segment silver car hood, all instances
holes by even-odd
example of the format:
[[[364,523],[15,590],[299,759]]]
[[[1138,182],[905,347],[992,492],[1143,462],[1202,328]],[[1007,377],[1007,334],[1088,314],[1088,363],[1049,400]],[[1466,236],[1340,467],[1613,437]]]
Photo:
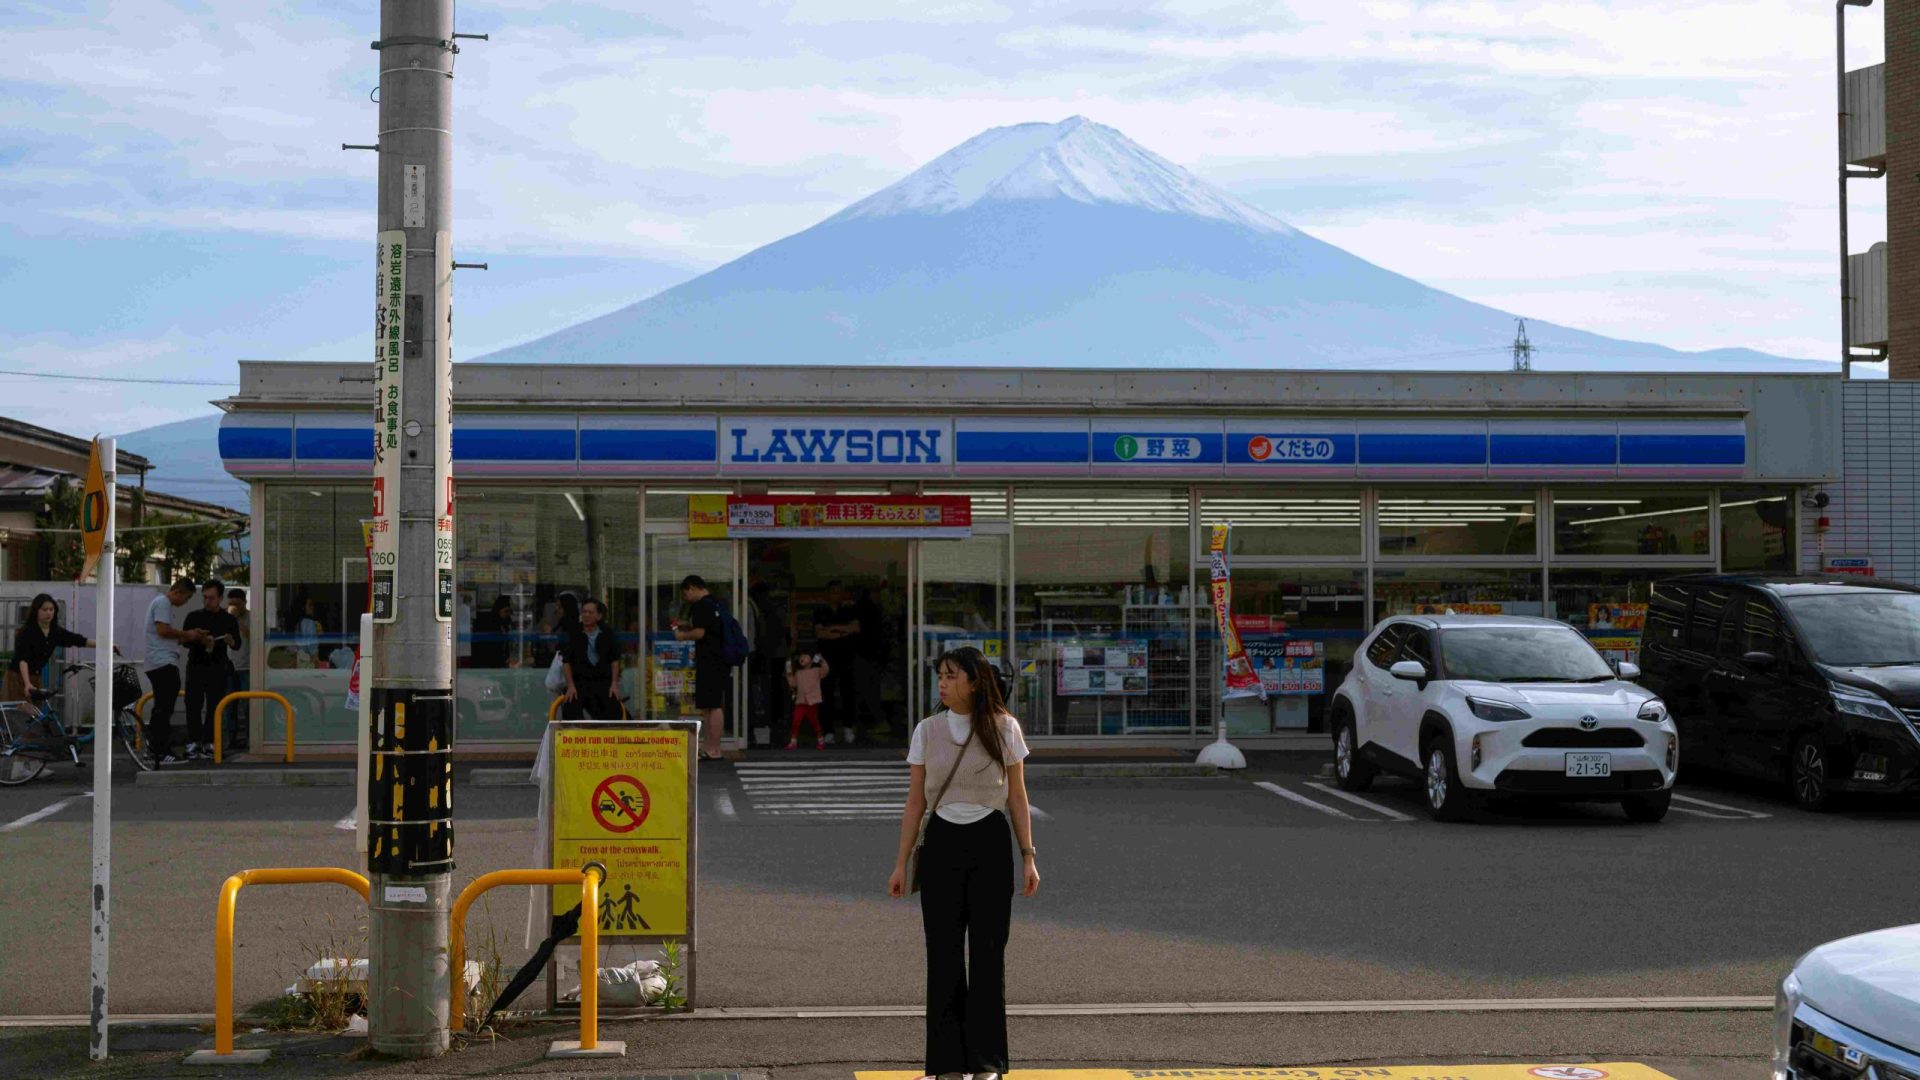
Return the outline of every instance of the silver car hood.
[[[1795,969],[1805,1003],[1857,1030],[1908,1049],[1920,1051],[1920,923],[1848,937],[1819,946],[1803,957]]]

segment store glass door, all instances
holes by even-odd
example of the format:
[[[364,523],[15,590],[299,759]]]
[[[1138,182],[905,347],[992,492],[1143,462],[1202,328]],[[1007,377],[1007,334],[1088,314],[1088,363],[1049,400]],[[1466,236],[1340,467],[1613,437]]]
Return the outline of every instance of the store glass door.
[[[909,733],[909,657],[905,639],[910,541],[898,539],[820,538],[770,538],[747,541],[748,614],[755,651],[748,665],[747,732],[751,746],[784,746],[792,733],[792,702],[786,683],[787,664],[800,653],[820,658],[826,666],[820,721],[829,746],[905,746]],[[812,727],[803,732],[800,745],[812,746]]]
[[[977,535],[961,540],[928,540],[920,542],[918,565],[920,588],[915,644],[918,649],[918,696],[913,705],[915,719],[942,709],[937,688],[937,661],[945,651],[968,646],[979,649],[1010,682],[1012,673],[1005,641],[1008,561],[1006,535]]]

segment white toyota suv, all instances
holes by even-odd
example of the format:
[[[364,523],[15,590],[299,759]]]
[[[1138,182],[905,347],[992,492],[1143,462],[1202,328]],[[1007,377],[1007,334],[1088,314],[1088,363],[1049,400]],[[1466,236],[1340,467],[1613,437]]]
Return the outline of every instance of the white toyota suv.
[[[1466,815],[1475,799],[1491,793],[1620,802],[1633,821],[1658,821],[1666,815],[1678,760],[1677,732],[1661,700],[1629,681],[1639,672],[1629,663],[1616,672],[1579,632],[1563,623],[1541,618],[1450,615],[1393,616],[1374,629],[1332,704],[1337,781],[1346,791],[1364,790],[1379,771],[1402,773],[1422,782],[1433,816],[1450,821]]]

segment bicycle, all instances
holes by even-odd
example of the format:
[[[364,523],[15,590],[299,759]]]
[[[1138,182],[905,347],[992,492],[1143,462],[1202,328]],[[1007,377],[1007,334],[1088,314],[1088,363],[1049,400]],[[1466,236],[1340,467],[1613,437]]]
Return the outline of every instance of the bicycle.
[[[52,705],[56,692],[45,687],[29,691],[29,701],[0,702],[0,786],[14,786],[28,782],[39,776],[50,762],[66,759],[76,766],[81,765],[80,747],[93,744],[97,727],[78,732],[70,732]],[[135,705],[140,695],[137,667],[132,662],[115,662],[113,680],[114,733],[139,771],[152,771],[156,765],[143,747]],[[63,664],[63,674],[69,676],[94,669],[90,662]]]

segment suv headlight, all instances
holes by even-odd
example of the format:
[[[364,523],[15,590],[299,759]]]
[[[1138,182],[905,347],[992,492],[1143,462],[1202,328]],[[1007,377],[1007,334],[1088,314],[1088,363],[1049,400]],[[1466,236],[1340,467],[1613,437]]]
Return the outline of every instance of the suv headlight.
[[[1531,719],[1530,714],[1516,705],[1496,700],[1468,697],[1467,702],[1471,712],[1481,719],[1494,722],[1504,722]]]
[[[1829,685],[1835,709],[1844,714],[1899,724],[1904,723],[1904,718],[1897,710],[1877,694],[1851,686],[1835,683]]]
[[[1660,723],[1666,720],[1669,714],[1667,708],[1661,699],[1655,698],[1642,703],[1636,715],[1637,720],[1652,723]]]

